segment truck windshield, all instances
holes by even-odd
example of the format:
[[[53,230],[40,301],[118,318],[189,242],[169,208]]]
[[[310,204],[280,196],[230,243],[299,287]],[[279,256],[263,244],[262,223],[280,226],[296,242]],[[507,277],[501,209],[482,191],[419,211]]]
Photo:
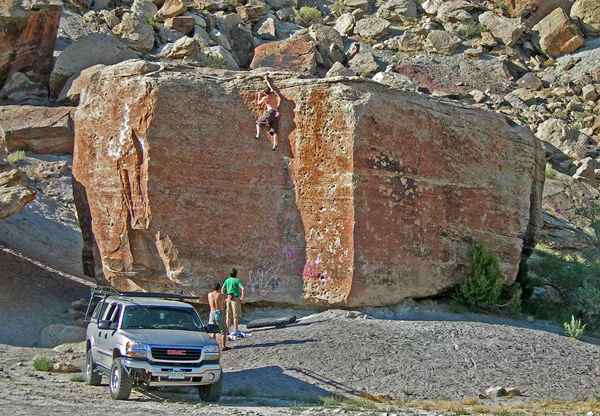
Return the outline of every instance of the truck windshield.
[[[137,306],[127,306],[123,315],[121,329],[153,329],[174,330],[197,331],[202,330],[202,324],[194,310],[187,308],[178,308],[135,305]]]

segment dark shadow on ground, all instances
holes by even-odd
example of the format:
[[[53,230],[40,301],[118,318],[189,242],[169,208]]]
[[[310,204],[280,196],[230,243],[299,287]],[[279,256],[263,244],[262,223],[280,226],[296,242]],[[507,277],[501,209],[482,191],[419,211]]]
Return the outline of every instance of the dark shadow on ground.
[[[306,322],[296,322],[296,323],[278,327],[274,326],[267,327],[261,328],[254,328],[247,331],[250,333],[255,333],[274,330],[281,329],[300,327],[302,327],[325,322],[331,320],[329,319],[320,319],[322,320],[318,320]]]
[[[330,393],[314,384],[306,382],[293,376],[294,371],[289,371],[278,366],[267,366],[258,368],[245,370],[226,372],[224,382],[224,396],[251,397],[260,397],[270,399],[279,399],[292,402],[316,402],[322,397],[330,395]]]

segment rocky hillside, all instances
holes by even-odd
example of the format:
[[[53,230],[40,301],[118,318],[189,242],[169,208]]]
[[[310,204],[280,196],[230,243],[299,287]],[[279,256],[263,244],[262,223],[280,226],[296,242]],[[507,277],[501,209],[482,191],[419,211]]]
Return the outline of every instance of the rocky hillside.
[[[543,182],[528,143],[535,143],[517,124],[532,130],[545,147],[547,185],[543,196],[544,228],[538,237],[548,246],[572,252],[589,246],[588,219],[580,211],[598,196],[600,113],[600,8],[596,0],[321,0],[71,0],[60,6],[41,1],[10,0],[1,7],[0,65],[2,146],[10,152],[22,150],[38,154],[70,155],[77,132],[82,186],[89,178],[92,165],[114,182],[93,183],[94,191],[114,189],[111,184],[138,186],[121,203],[122,214],[102,213],[104,219],[120,218],[131,226],[112,234],[98,222],[93,233],[83,232],[83,270],[89,275],[117,276],[133,272],[135,279],[124,278],[124,285],[140,285],[159,270],[167,280],[194,286],[186,276],[197,273],[223,274],[225,264],[241,264],[259,287],[302,294],[313,300],[358,303],[393,302],[400,291],[407,296],[425,296],[445,290],[456,280],[465,255],[458,241],[469,235],[490,242],[501,257],[508,282],[514,279],[522,248],[532,246],[530,206],[536,206],[537,196],[530,185]],[[260,171],[249,170],[243,180],[251,185],[269,177],[283,192],[284,207],[318,196],[324,204],[304,204],[295,209],[295,217],[270,218],[268,212],[279,205],[255,195],[255,205],[277,232],[262,229],[259,247],[246,240],[239,245],[263,252],[251,265],[238,253],[202,252],[216,238],[223,239],[240,224],[225,221],[219,233],[211,229],[209,241],[172,244],[199,226],[209,230],[216,225],[187,211],[198,177],[177,183],[187,191],[148,211],[146,191],[163,192],[153,181],[177,182],[183,168],[193,172],[193,154],[204,167],[228,157],[239,164],[259,162]],[[107,154],[92,154],[93,144],[132,130],[124,121],[129,111],[136,111],[136,96],[143,102],[166,103],[146,110],[147,120],[129,119],[136,125],[169,118],[155,132],[162,141],[183,131],[174,148],[163,143],[152,160],[166,160],[145,178],[133,153],[125,155],[118,179],[103,161]],[[265,86],[250,75],[225,73],[218,70],[293,71],[275,78],[288,100],[284,105],[285,132],[292,132],[278,162],[250,141],[255,110],[245,95]],[[411,186],[395,173],[428,158],[431,204],[411,205],[393,192],[408,192]],[[187,141],[218,136],[215,124],[236,131],[221,144],[230,151],[208,161]],[[59,216],[40,215],[66,232],[62,224],[73,224],[74,200],[50,195],[64,209]],[[365,179],[349,185],[338,177],[335,190],[352,189],[348,196],[327,194],[327,169]],[[301,277],[299,282],[278,282],[269,277],[279,265],[265,260],[291,246],[282,275]],[[161,213],[174,212],[171,221],[186,221],[163,234],[144,237]],[[47,260],[59,268],[80,262],[72,257],[82,240],[60,246],[65,256],[47,256]],[[387,208],[372,195],[375,191],[388,192],[389,203],[411,208],[392,218],[382,214]],[[442,179],[475,188],[472,195],[440,191]],[[117,107],[94,122],[95,107],[132,99],[131,107]],[[10,245],[29,247],[26,235],[13,222]],[[101,214],[91,201],[91,214],[81,211],[78,220],[84,230],[91,230],[91,219]],[[390,290],[368,293],[375,275]],[[309,147],[299,139],[317,137],[330,147]],[[408,137],[430,140],[421,154]],[[371,177],[360,169],[379,165],[383,174]],[[327,205],[339,204],[339,217],[326,217]],[[411,270],[406,285],[393,277],[401,270]],[[317,276],[317,287],[302,280],[305,274]],[[346,253],[330,264],[330,249]],[[318,115],[327,112],[338,117],[318,123]],[[340,131],[345,123],[356,123],[351,134]],[[491,112],[506,114],[516,125],[510,125]],[[199,264],[191,260],[193,252],[207,256]],[[363,235],[384,235],[381,240],[360,240]],[[488,204],[483,196],[487,187],[497,189],[486,196],[495,202]],[[222,93],[223,101],[200,98]],[[205,206],[213,218],[225,214]],[[310,132],[311,126],[324,127],[324,133]],[[389,88],[350,77],[368,78]],[[136,63],[107,67],[134,58]],[[291,81],[318,77],[329,81]],[[504,241],[500,242],[499,226],[505,227]],[[396,256],[390,249],[407,244]],[[145,82],[134,90],[127,82]],[[450,235],[430,227],[453,229]],[[323,163],[323,177],[313,177]],[[215,184],[215,201],[223,197]],[[85,102],[74,119],[74,107]],[[325,230],[323,220],[337,226]],[[177,238],[177,227],[188,227]],[[101,202],[106,194],[92,196]],[[362,115],[352,118],[345,110]]]

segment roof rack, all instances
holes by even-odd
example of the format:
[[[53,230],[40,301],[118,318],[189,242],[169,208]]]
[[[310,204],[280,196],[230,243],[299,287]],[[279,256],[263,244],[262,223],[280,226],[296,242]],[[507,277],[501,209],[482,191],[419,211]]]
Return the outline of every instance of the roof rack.
[[[98,298],[102,298],[102,301],[111,296],[129,297],[127,298],[135,297],[154,298],[170,300],[182,300],[180,301],[189,300],[200,299],[199,297],[186,295],[160,292],[146,292],[124,291],[120,291],[110,286],[98,286],[91,289],[90,297],[86,311],[85,318],[85,322],[89,321],[89,315],[91,312],[94,299]]]

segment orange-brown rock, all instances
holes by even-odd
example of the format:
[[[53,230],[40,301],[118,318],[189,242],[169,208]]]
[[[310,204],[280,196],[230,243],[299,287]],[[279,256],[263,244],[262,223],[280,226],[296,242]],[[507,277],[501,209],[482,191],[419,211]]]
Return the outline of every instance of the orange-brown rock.
[[[568,15],[573,4],[573,0],[497,0],[495,1],[507,9],[508,13],[513,17],[523,17],[526,25],[530,27],[536,24],[545,17],[557,8],[562,8]]]
[[[250,65],[251,70],[261,67],[273,68],[279,70],[285,70],[310,74],[314,74],[316,70],[317,58],[317,49],[315,44],[308,32],[304,31],[285,40],[265,43],[255,48],[254,52],[254,56]]]
[[[577,24],[569,18],[569,17],[562,9],[558,8],[543,19],[533,27],[536,41],[540,46],[543,52],[549,56],[555,58],[567,54],[572,53],[584,45],[585,40]]]
[[[259,74],[172,66],[147,74],[119,76],[127,62],[103,69],[83,95],[75,118],[76,136],[73,172],[78,189],[77,203],[87,241],[96,241],[104,275],[111,284],[122,289],[179,290],[204,297],[210,286],[224,277],[231,267],[238,267],[251,301],[361,305],[393,304],[407,297],[425,297],[443,292],[465,277],[469,267],[469,251],[473,240],[482,240],[498,255],[507,282],[514,281],[523,252],[532,247],[535,229],[542,223],[540,207],[544,170],[544,153],[532,133],[500,115],[400,91],[358,78],[295,79],[292,73],[276,73],[271,77],[282,95],[279,150],[272,152],[266,139],[254,140],[255,119],[260,112],[255,103],[255,94],[266,87]]]
[[[0,3],[0,87],[4,82],[8,75],[15,72],[28,72],[39,77],[38,81],[47,81],[53,65],[53,54],[61,12],[61,5],[36,3],[35,9],[29,10],[24,0],[5,0]]]
[[[7,105],[9,106],[0,106],[0,127],[4,132],[6,146],[9,151],[25,150],[41,154],[71,154],[73,150],[74,136],[72,118],[75,107],[52,107]]]

